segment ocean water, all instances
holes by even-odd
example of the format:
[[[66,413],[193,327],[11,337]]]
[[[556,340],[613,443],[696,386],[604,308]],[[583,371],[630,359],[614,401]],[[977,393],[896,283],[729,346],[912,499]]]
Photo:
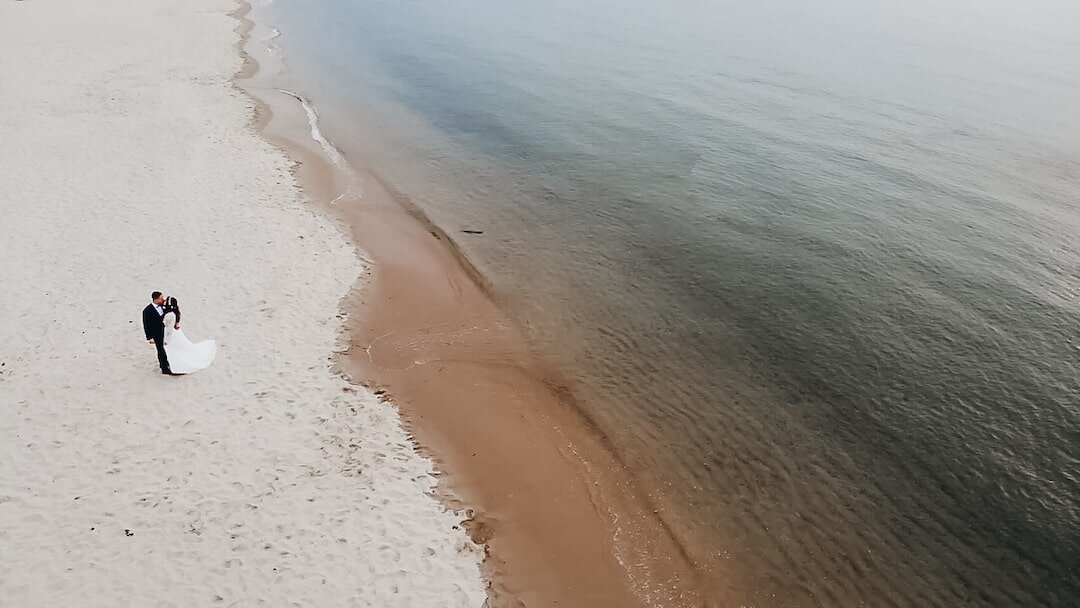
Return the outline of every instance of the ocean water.
[[[579,404],[612,441],[623,461],[705,573],[706,594],[716,606],[1071,606],[1080,601],[1080,115],[1080,4],[1069,0],[991,1],[720,0],[531,2],[484,0],[278,0],[265,12],[282,34],[276,38],[296,89],[317,104],[324,129],[354,165],[373,169],[409,197],[454,237],[492,282],[499,300],[527,330],[538,352],[562,369]]]

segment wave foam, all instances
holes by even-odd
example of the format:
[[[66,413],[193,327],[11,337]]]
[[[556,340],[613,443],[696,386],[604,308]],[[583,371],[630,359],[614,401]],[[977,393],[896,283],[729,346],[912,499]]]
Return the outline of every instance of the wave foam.
[[[330,203],[335,204],[343,198],[352,197],[359,198],[363,196],[359,178],[356,174],[339,148],[324,136],[319,126],[319,114],[314,104],[300,94],[290,90],[278,88],[278,91],[299,101],[304,109],[308,119],[312,139],[318,143],[327,157],[335,166],[349,177],[349,187]]]

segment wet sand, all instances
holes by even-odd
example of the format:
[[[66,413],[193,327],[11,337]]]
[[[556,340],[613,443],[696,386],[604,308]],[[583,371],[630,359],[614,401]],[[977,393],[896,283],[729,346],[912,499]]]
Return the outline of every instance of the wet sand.
[[[297,159],[295,172],[309,196],[346,226],[372,270],[342,303],[350,347],[337,358],[341,370],[356,383],[368,386],[396,404],[423,451],[439,465],[441,498],[454,508],[472,508],[469,533],[487,548],[486,567],[491,605],[626,607],[638,605],[697,605],[698,575],[648,503],[639,496],[600,435],[573,405],[573,397],[558,375],[531,356],[521,332],[493,301],[490,288],[459,252],[452,238],[428,221],[421,212],[371,172],[351,168],[352,176],[333,164],[312,137],[307,115],[298,100],[280,92],[283,81],[281,65],[262,45],[246,42],[247,65],[236,81],[261,103],[258,115],[262,133]],[[245,8],[238,11],[247,40],[256,40]]]

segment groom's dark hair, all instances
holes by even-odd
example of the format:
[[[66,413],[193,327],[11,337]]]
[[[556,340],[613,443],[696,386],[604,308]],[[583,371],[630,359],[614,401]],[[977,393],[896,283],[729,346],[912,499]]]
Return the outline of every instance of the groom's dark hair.
[[[153,291],[151,295],[151,300],[155,300],[161,296],[163,292],[157,291]]]

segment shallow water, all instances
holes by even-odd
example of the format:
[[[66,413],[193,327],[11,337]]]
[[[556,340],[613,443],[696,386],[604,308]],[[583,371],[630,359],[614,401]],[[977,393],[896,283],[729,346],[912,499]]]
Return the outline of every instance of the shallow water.
[[[872,7],[849,0],[645,4],[594,0],[537,4],[475,0],[409,2],[277,0],[270,13],[298,89],[316,103],[328,134],[353,163],[376,169],[458,240],[493,283],[501,301],[529,331],[539,353],[562,367],[582,408],[599,424],[705,572],[734,573],[709,581],[717,602],[763,606],[1070,605],[1080,593],[1080,340],[1080,238],[1080,38],[1073,32],[1080,10],[1073,2],[888,2]]]

